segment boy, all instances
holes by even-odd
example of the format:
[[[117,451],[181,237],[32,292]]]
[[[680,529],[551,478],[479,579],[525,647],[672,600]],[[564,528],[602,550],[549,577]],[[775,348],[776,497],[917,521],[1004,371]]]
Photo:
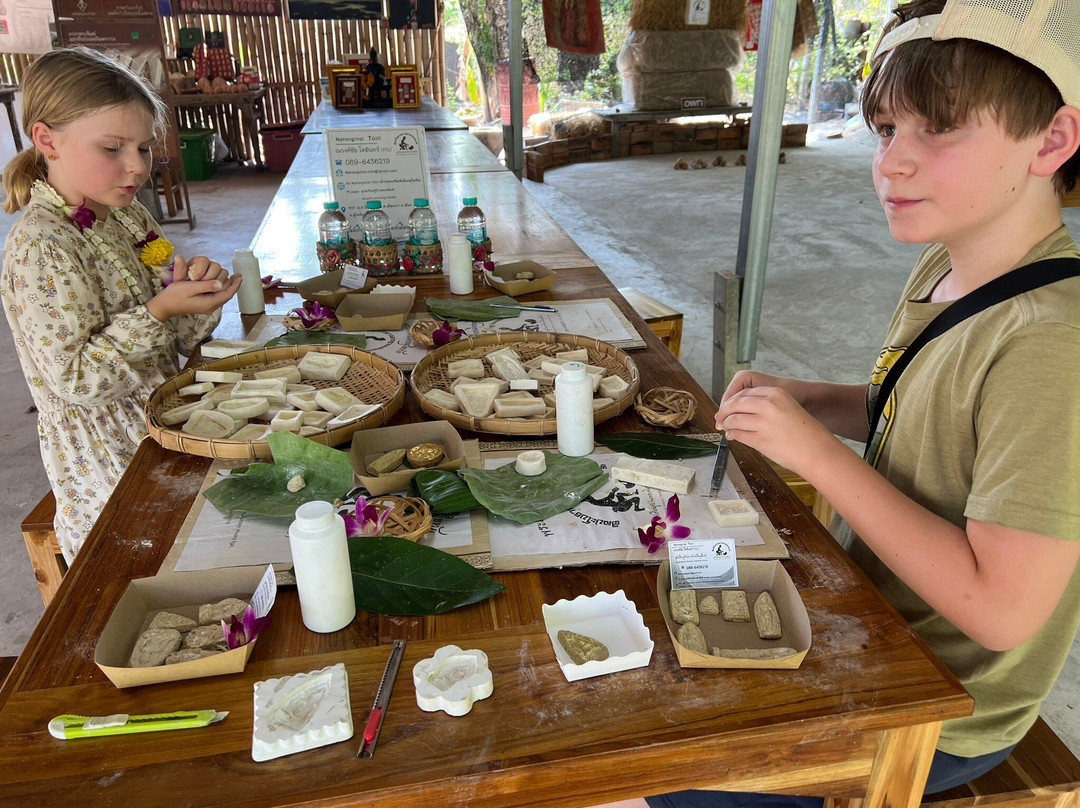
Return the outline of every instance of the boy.
[[[834,532],[860,566],[974,696],[974,714],[944,724],[926,790],[931,794],[967,782],[1001,762],[1031,726],[1067,655],[1080,623],[1080,281],[1080,254],[1062,222],[1060,196],[1076,183],[1080,137],[1080,0],[918,0],[899,8],[872,60],[862,102],[866,121],[879,136],[873,179],[895,239],[929,243],[908,281],[869,386],[808,382],[743,371],[731,381],[715,417],[718,428],[806,478],[833,504],[839,516]],[[1070,258],[1072,276],[993,304],[926,343],[896,381],[871,438],[870,420],[882,381],[925,326],[953,302],[1014,269],[1048,258]],[[765,805],[758,795],[682,792],[648,799],[652,806]],[[834,435],[869,443],[865,463]]]

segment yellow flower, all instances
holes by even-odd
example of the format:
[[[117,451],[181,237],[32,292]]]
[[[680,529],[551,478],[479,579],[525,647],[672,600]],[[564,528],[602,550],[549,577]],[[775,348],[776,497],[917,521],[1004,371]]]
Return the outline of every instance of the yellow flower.
[[[140,252],[140,258],[142,262],[148,266],[159,266],[165,264],[171,256],[173,251],[173,246],[166,238],[158,237],[144,246]]]

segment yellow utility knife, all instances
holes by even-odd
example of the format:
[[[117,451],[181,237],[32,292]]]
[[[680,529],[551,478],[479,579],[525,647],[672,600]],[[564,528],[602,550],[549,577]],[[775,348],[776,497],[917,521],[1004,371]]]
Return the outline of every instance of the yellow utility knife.
[[[141,715],[118,714],[93,717],[74,715],[60,715],[50,721],[48,727],[50,734],[57,739],[65,740],[123,734],[196,728],[219,722],[227,716],[228,712],[220,712],[212,710],[183,711],[168,713]]]

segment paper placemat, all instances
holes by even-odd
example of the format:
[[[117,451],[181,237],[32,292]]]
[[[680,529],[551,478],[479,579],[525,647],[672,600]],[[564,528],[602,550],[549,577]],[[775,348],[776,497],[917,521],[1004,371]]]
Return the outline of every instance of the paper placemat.
[[[643,349],[646,343],[614,303],[607,299],[586,299],[571,301],[534,301],[538,304],[555,306],[558,312],[523,312],[519,315],[488,322],[458,321],[455,326],[465,331],[467,338],[489,333],[514,332],[548,332],[577,334],[601,340],[624,350]],[[402,369],[411,369],[429,350],[415,343],[408,330],[418,319],[430,319],[431,315],[412,315],[402,330],[353,332],[365,334],[367,341],[366,350],[392,362]],[[263,315],[246,338],[264,343],[285,333],[284,321],[285,315]],[[341,334],[341,328],[337,326],[330,330]]]

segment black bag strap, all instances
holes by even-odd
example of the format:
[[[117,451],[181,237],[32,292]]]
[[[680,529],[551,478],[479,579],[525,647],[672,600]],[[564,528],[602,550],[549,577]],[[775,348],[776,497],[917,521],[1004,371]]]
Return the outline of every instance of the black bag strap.
[[[955,301],[930,322],[911,343],[892,367],[888,370],[877,395],[864,454],[867,459],[875,432],[886,403],[903,371],[924,346],[956,325],[990,307],[1023,293],[1072,277],[1080,276],[1080,258],[1058,258],[1039,261],[1011,271],[987,283]]]

